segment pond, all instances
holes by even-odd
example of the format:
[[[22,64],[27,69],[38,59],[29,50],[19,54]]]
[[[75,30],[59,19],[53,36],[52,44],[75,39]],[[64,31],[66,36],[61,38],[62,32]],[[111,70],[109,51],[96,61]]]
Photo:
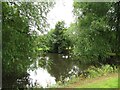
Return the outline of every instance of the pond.
[[[27,72],[30,74],[29,79],[30,87],[36,87],[34,86],[41,88],[41,87],[46,88],[52,86],[56,84],[56,82],[61,81],[63,84],[66,80],[67,82],[71,77],[79,75],[84,68],[81,69],[79,61],[73,59],[70,55],[66,55],[53,53],[49,53],[45,55],[46,56],[40,57],[30,66],[30,67]],[[32,67],[33,67],[36,66],[37,68],[33,70],[32,71]],[[40,67],[41,65],[42,67],[42,68]]]

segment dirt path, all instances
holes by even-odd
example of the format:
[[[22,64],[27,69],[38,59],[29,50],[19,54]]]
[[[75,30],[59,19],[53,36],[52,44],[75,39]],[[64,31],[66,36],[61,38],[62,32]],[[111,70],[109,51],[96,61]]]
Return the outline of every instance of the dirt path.
[[[75,88],[79,86],[79,87],[85,85],[87,83],[91,83],[104,82],[104,81],[109,79],[113,77],[118,77],[118,73],[112,73],[110,74],[105,75],[107,76],[96,77],[98,78],[87,79],[89,78],[85,79],[79,79],[76,83],[70,84],[64,88]]]

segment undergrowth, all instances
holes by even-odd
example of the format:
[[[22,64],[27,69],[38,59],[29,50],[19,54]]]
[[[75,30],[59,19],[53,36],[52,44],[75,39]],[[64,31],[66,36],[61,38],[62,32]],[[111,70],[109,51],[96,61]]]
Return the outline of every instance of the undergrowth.
[[[110,73],[118,73],[118,68],[115,66],[106,65],[102,65],[101,67],[90,66],[87,70],[83,71],[84,72],[77,77],[73,77],[68,81],[63,82],[65,83],[61,83],[61,81],[58,81],[56,85],[55,85],[50,88],[54,88],[52,87],[57,88],[64,87],[70,84],[77,83],[75,82],[80,82],[80,80],[82,80],[86,78],[93,78],[97,77],[104,76]]]
[[[94,66],[89,67],[86,71],[87,73],[88,71],[88,76],[86,77],[90,78],[93,78],[101,76],[106,75],[109,73],[113,73],[118,72],[118,70],[116,66],[104,65],[102,66],[98,68],[97,68]]]

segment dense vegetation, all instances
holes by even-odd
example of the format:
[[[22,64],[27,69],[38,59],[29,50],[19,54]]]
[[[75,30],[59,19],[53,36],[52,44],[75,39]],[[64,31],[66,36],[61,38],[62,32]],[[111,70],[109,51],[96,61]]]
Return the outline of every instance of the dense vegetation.
[[[116,15],[120,14],[119,6],[119,2],[117,3],[83,3],[75,2],[74,5],[74,12],[77,17],[76,26],[76,33],[75,37],[76,37],[75,43],[76,43],[74,48],[73,51],[76,56],[80,56],[77,58],[81,58],[82,62],[86,63],[90,63],[103,62],[108,58],[110,60],[106,63],[109,63],[111,58],[112,61],[111,61],[112,63],[117,61],[118,53],[119,46],[115,46],[118,45],[119,41],[116,40],[119,39],[117,33],[118,33],[118,29],[119,27],[115,24],[114,26],[110,24],[113,23],[119,23],[119,16]],[[117,57],[114,59],[111,57]],[[117,21],[112,21],[115,20]],[[103,7],[100,7],[101,6]]]
[[[36,5],[36,4],[28,2],[27,3],[23,2],[20,3],[16,2],[10,2],[12,3],[7,2],[3,2],[2,5],[2,19],[3,25],[2,32],[3,40],[2,44],[3,48],[2,66],[3,70],[2,71],[3,87],[15,87],[11,85],[14,83],[16,83],[16,80],[23,77],[27,76],[26,73],[29,66],[38,56],[37,44],[38,44],[37,38],[36,34],[38,34],[30,28],[35,27],[41,32],[45,28],[47,24],[46,19],[46,15],[48,12],[52,4],[47,2],[41,2]],[[9,79],[10,77],[10,81]]]
[[[70,25],[70,27],[65,27],[65,25],[64,21],[60,21],[56,23],[55,28],[51,30],[45,35],[38,35],[38,33],[36,32],[42,32],[46,31],[46,27],[48,26],[46,19],[46,16],[50,9],[53,5],[53,3],[45,2],[40,2],[36,4],[28,2],[18,2],[6,2],[2,3],[2,20],[3,24],[2,29],[2,33],[3,43],[2,41],[3,51],[2,63],[3,73],[2,77],[3,79],[3,87],[16,87],[11,84],[15,83],[18,78],[22,78],[26,76],[26,72],[32,62],[41,54],[46,52],[57,53],[66,54],[70,54],[75,58],[73,59],[78,60],[82,63],[79,64],[97,65],[104,64],[120,64],[119,60],[120,58],[120,2],[102,3],[88,3],[74,2],[73,7],[74,5],[74,9],[73,11],[76,18],[75,22]],[[10,77],[12,81],[7,81]],[[36,30],[32,29],[37,29],[37,31]]]
[[[67,28],[65,28],[65,24],[64,21],[60,21],[55,25],[55,29],[50,31],[48,34],[48,41],[50,49],[50,52],[57,53],[65,53],[63,54],[68,53],[68,50],[70,46],[70,41],[67,36],[68,35],[65,35],[66,30],[67,32]]]
[[[76,19],[75,23],[72,23],[69,28],[66,28],[64,27],[62,22],[59,22],[56,24],[55,29],[50,31],[48,34],[48,38],[51,39],[47,42],[50,46],[50,50],[51,52],[60,53],[65,53],[67,48],[75,58],[76,56],[76,59],[81,61],[81,63],[86,64],[97,64],[101,62],[104,63],[118,63],[120,54],[119,53],[119,43],[120,37],[119,33],[120,17],[120,11],[119,6],[120,8],[119,2],[115,3],[86,3],[74,2],[74,11],[73,11],[76,17]]]

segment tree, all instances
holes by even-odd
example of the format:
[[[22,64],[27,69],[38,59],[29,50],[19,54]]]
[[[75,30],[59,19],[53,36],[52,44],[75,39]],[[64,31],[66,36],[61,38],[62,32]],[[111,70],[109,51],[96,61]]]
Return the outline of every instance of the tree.
[[[50,40],[49,41],[51,49],[52,52],[57,53],[67,53],[67,48],[69,47],[70,41],[68,40],[66,35],[65,34],[66,30],[67,30],[64,25],[65,25],[64,21],[60,21],[56,23],[55,28],[54,30],[51,30],[49,34],[51,34],[49,36]]]
[[[111,42],[113,46],[112,47],[112,52],[116,54],[114,56],[117,62],[117,65],[119,63],[120,55],[120,42],[119,44],[120,40],[120,0],[119,2],[115,2],[113,3],[111,8],[108,13],[109,17],[108,15],[109,21],[109,23],[108,23],[110,27],[110,28],[114,34],[113,36],[114,42]]]
[[[82,63],[95,64],[100,61],[100,62],[104,62],[109,55],[106,53],[112,53],[111,46],[112,48],[111,39],[112,35],[114,34],[110,28],[109,24],[108,26],[108,20],[110,19],[106,18],[109,16],[107,14],[110,9],[112,4],[110,3],[102,2],[104,3],[86,3],[74,2],[74,15],[75,13],[77,20],[76,18],[77,28],[77,38],[76,42],[74,46],[74,50],[73,51],[75,55],[80,57],[82,59],[80,60]]]
[[[49,3],[47,2],[39,2],[38,5],[33,4],[35,3],[27,2],[3,2],[2,5],[2,20],[3,24],[2,31],[3,41],[2,45],[3,47],[2,67],[3,68],[2,73],[3,88],[6,87],[12,88],[18,86],[13,86],[13,84],[17,82],[17,79],[21,79],[25,77],[27,72],[27,70],[32,62],[35,60],[36,60],[38,54],[37,51],[37,42],[39,41],[36,41],[37,36],[35,35],[33,35],[31,27],[35,27],[35,25],[38,29],[38,30],[42,31],[46,26],[43,26],[47,24],[46,22],[46,18],[45,17],[49,10]]]

